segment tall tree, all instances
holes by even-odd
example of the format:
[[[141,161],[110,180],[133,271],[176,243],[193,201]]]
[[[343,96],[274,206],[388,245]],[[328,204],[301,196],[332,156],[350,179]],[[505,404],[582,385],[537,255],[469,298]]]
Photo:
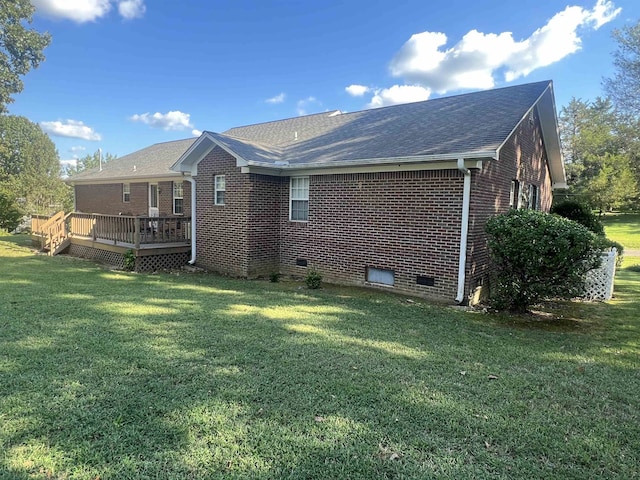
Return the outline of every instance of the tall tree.
[[[67,167],[64,173],[69,176],[72,176],[81,172],[95,168],[99,168],[100,164],[104,165],[109,162],[117,158],[117,156],[109,153],[102,153],[97,151],[92,154],[88,154],[77,160],[76,165]]]
[[[0,191],[5,197],[14,202],[26,213],[46,214],[69,206],[69,188],[61,180],[58,154],[53,143],[40,127],[23,117],[0,115]]]
[[[571,194],[590,204],[594,208],[605,210],[633,207],[637,203],[638,185],[632,167],[633,152],[630,147],[633,143],[627,121],[615,111],[612,102],[608,99],[597,98],[594,102],[587,102],[573,98],[568,105],[562,108],[560,116],[560,131]]]
[[[604,85],[605,91],[613,100],[619,110],[636,118],[640,117],[640,21],[633,25],[614,31],[613,36],[618,45],[617,49],[613,54],[613,62],[615,69],[615,74],[612,78],[604,79]]]
[[[50,35],[46,33],[40,33],[25,26],[25,22],[30,25],[35,10],[29,0],[0,0],[0,113],[5,113],[7,104],[13,102],[12,95],[21,92],[24,87],[20,77],[29,72],[32,68],[36,68],[44,59],[43,50],[50,42]]]

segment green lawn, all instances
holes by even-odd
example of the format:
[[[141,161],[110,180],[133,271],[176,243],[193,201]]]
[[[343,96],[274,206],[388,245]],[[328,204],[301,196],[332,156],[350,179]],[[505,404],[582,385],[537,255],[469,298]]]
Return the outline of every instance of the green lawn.
[[[622,244],[627,249],[640,250],[640,214],[611,214],[603,217],[603,222],[605,226],[605,230],[607,237]]]
[[[619,273],[616,299],[609,304],[559,304],[552,312],[518,318],[460,311],[373,291],[330,287],[310,292],[298,284],[232,280],[204,274],[139,275],[108,270],[81,259],[35,255],[24,247],[26,236],[0,236],[0,479],[195,479],[226,478],[278,479],[479,478],[530,479],[639,478],[640,452],[640,273],[625,269]]]

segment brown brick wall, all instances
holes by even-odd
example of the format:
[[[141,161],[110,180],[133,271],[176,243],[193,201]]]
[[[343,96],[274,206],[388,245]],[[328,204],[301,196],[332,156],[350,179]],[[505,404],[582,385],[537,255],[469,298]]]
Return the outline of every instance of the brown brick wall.
[[[248,276],[252,277],[259,276],[268,276],[271,272],[279,272],[280,232],[279,220],[281,212],[283,195],[288,196],[289,178],[251,174],[249,179],[251,187],[249,202],[248,235]]]
[[[424,296],[453,299],[456,293],[462,193],[462,174],[456,170],[310,176],[309,222],[305,223],[288,221],[288,181],[285,187],[280,217],[281,233],[280,257],[282,273],[305,275],[306,269],[295,265],[297,258],[305,259],[329,281],[360,285],[364,285],[366,267],[395,270],[395,290]],[[416,285],[417,275],[434,277],[435,286]]]
[[[76,211],[84,213],[97,213],[109,215],[135,215],[144,216],[148,215],[148,183],[130,183],[130,202],[123,202],[122,183],[87,185],[75,185],[76,205]],[[173,216],[173,189],[172,182],[159,182],[160,195],[159,204],[160,216]],[[184,189],[185,217],[190,215],[191,194],[189,182],[184,181]]]
[[[197,221],[196,246],[197,252],[196,264],[208,270],[234,276],[244,277],[249,275],[247,236],[247,227],[251,186],[251,176],[240,173],[240,169],[235,166],[235,159],[217,146],[213,151],[198,164],[196,199],[197,205],[196,211]],[[225,175],[226,188],[225,205],[214,205],[214,175]]]
[[[456,297],[462,204],[463,175],[457,170],[325,175],[310,175],[309,222],[289,222],[289,179],[255,174],[241,174],[233,157],[217,147],[198,165],[197,218],[197,264],[207,269],[234,276],[251,277],[265,275],[275,271],[303,277],[311,266],[317,268],[327,281],[347,284],[366,285],[366,267],[394,270],[396,291],[452,301]],[[472,170],[466,294],[483,282],[487,274],[487,253],[484,226],[488,217],[508,210],[511,179],[519,179],[524,190],[531,182],[539,186],[541,208],[548,211],[551,201],[551,186],[538,118],[534,116],[532,123],[525,121],[502,149],[500,161],[485,161],[482,171]],[[214,206],[213,177],[218,174],[226,175],[225,206]],[[416,276],[433,277],[435,285],[417,285]],[[296,266],[296,259],[306,259],[308,267]]]
[[[530,183],[539,187],[539,208],[544,211],[548,211],[551,205],[552,197],[551,183],[546,154],[544,150],[539,119],[535,111],[533,116],[524,120],[508,140],[501,151],[499,160],[485,162],[482,171],[473,170],[472,177],[469,232],[467,258],[466,293],[473,291],[476,287],[487,284],[489,261],[484,227],[489,217],[508,211],[509,207],[511,181],[515,179],[519,181],[521,190],[526,192]]]

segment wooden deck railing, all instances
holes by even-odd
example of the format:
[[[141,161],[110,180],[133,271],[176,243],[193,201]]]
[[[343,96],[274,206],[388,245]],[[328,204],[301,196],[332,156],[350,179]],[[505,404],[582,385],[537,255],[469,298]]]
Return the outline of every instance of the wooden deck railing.
[[[70,213],[65,217],[62,211],[52,217],[32,216],[32,233],[42,236],[48,247],[52,240],[57,243],[67,235],[79,237],[87,237],[94,240],[105,241],[115,244],[128,244],[135,248],[148,245],[176,243],[189,244],[191,239],[191,217],[162,217],[107,215],[98,214]],[[55,231],[50,230],[56,224]]]
[[[50,255],[52,255],[57,247],[67,238],[67,233],[66,218],[64,212],[60,211],[54,215],[44,220],[40,215],[35,218],[32,217],[32,232],[40,236],[41,250],[48,250]]]
[[[50,218],[50,216],[44,215],[31,215],[31,229],[32,233],[38,234],[42,234],[42,225],[46,223]]]
[[[175,243],[189,243],[191,238],[191,217],[173,217],[119,216],[95,214],[71,213],[70,218],[70,235],[75,236],[90,237],[95,240],[107,240],[115,244],[122,243],[132,244],[138,249],[141,245]]]

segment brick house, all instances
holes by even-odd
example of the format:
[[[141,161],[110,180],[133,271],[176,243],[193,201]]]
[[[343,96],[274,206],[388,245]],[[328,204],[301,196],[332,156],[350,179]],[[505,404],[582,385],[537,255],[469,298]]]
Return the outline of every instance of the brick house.
[[[109,215],[128,215],[172,217],[189,216],[191,208],[190,183],[184,180],[183,175],[169,169],[194,141],[192,137],[188,139],[156,144],[106,163],[101,169],[88,170],[73,176],[66,181],[74,187],[74,211],[85,213],[97,213]]]
[[[318,270],[326,281],[344,284],[365,285],[450,301],[464,302],[476,300],[487,280],[488,262],[484,225],[489,217],[513,208],[550,209],[553,189],[567,187],[560,147],[552,82],[546,81],[352,113],[328,112],[230,129],[224,133],[204,132],[197,140],[183,141],[165,180],[178,183],[183,175],[196,189],[184,190],[183,203],[194,219],[191,262],[209,270],[240,277],[265,276],[275,272],[303,277],[310,267]],[[76,183],[77,208],[84,208],[82,186]],[[116,186],[103,178],[115,197]]]

